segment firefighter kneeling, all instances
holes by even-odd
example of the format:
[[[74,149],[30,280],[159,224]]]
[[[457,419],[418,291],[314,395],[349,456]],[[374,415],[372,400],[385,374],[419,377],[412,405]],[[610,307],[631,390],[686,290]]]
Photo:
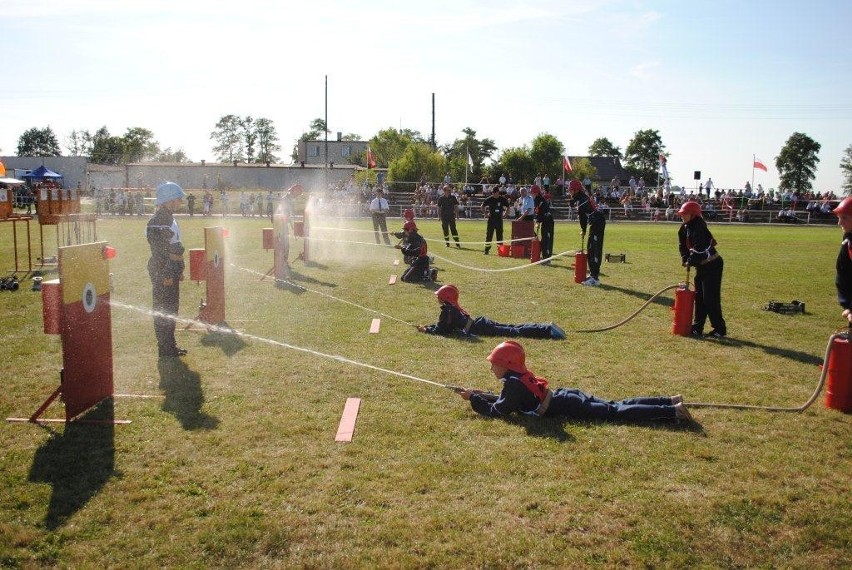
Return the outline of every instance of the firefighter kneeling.
[[[437,269],[430,269],[429,265],[428,248],[427,243],[423,237],[419,235],[415,221],[407,221],[403,226],[402,241],[394,247],[402,251],[404,257],[404,261],[409,264],[409,268],[402,274],[401,280],[407,282],[434,281],[437,275]]]

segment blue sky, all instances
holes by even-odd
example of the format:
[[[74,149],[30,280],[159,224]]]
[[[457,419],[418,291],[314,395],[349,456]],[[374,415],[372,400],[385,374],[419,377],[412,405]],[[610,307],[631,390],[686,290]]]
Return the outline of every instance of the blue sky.
[[[0,43],[5,79],[1,87],[0,155],[14,154],[20,134],[28,128],[51,126],[63,143],[71,130],[107,128],[115,135],[135,126],[151,129],[162,147],[182,148],[192,160],[213,159],[209,135],[222,114],[271,118],[277,128],[284,158],[311,120],[324,114],[324,79],[327,74],[329,129],[369,137],[381,129],[402,126],[430,135],[432,92],[436,98],[436,134],[439,144],[453,141],[468,126],[503,148],[525,145],[543,131],[559,137],[571,155],[584,155],[595,138],[606,137],[623,150],[637,130],[658,129],[669,154],[669,169],[675,184],[693,185],[693,170],[712,177],[717,186],[738,188],[751,178],[753,153],[770,166],[768,174],[757,170],[754,181],[768,188],[779,184],[773,161],[789,136],[801,131],[821,144],[815,189],[837,191],[842,181],[839,165],[844,149],[852,143],[852,5],[844,2],[618,1],[435,0],[427,2],[245,0],[241,3],[188,0],[5,0],[0,17]]]

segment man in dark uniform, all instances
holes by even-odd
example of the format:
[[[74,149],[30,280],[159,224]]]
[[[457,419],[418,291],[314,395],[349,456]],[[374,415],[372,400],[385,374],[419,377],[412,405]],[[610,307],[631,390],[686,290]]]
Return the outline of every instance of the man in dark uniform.
[[[708,317],[713,328],[707,337],[720,338],[726,336],[726,323],[722,315],[721,300],[721,283],[724,264],[723,260],[716,250],[716,242],[703,219],[700,205],[693,201],[688,201],[683,204],[678,212],[683,221],[678,233],[680,254],[683,266],[691,266],[696,268],[695,282],[695,309],[691,335],[699,337],[703,336],[703,328]]]
[[[505,196],[501,195],[499,189],[495,186],[492,190],[492,195],[484,200],[482,206],[483,213],[487,215],[487,221],[486,244],[484,252],[487,256],[489,254],[491,247],[490,243],[495,233],[498,245],[502,245],[503,239],[503,219],[508,211],[509,203]]]
[[[838,302],[843,309],[842,315],[852,327],[852,197],[847,197],[832,211],[838,218],[838,224],[843,231],[843,238],[836,262],[836,273],[835,282],[837,290]]]
[[[588,286],[596,286],[600,284],[599,275],[603,254],[603,246],[606,220],[604,215],[599,210],[589,188],[584,188],[581,182],[577,180],[570,180],[568,187],[571,198],[571,203],[577,210],[581,231],[581,240],[585,238],[588,226],[590,230],[587,246],[589,277],[581,283]]]
[[[446,247],[450,247],[449,238],[451,233],[456,243],[456,247],[460,249],[460,245],[459,238],[456,226],[456,217],[458,210],[459,202],[456,196],[451,193],[451,185],[444,185],[443,190],[443,195],[437,199],[437,203]]]
[[[187,351],[177,346],[175,338],[176,318],[179,308],[179,283],[184,270],[183,248],[180,230],[172,213],[181,206],[185,193],[177,183],[167,181],[158,185],[156,198],[157,210],[147,224],[146,233],[151,252],[151,256],[148,262],[148,270],[152,285],[155,334],[160,358],[183,356]]]
[[[531,192],[533,193],[535,218],[540,230],[541,248],[540,254],[542,260],[548,260],[552,255],[552,251],[554,239],[554,221],[550,207],[551,206],[549,194],[542,194],[538,186],[533,185]],[[549,264],[549,261],[545,261],[544,264]]]

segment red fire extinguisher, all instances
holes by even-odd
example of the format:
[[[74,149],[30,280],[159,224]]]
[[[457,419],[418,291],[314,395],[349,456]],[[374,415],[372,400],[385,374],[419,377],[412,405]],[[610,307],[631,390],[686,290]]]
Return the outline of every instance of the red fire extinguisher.
[[[541,244],[540,241],[537,237],[534,237],[531,243],[531,250],[530,263],[537,263],[540,259]]]
[[[586,279],[587,263],[587,255],[582,249],[575,254],[575,266],[574,279],[575,283],[582,283]]]
[[[848,334],[842,334],[833,339],[827,364],[828,368],[826,382],[826,398],[825,403],[826,407],[848,413],[852,412],[852,347]]]
[[[689,282],[679,284],[675,294],[675,300],[673,309],[674,313],[672,328],[672,334],[682,336],[690,336],[692,328],[692,324],[695,298],[695,291],[689,289]]]

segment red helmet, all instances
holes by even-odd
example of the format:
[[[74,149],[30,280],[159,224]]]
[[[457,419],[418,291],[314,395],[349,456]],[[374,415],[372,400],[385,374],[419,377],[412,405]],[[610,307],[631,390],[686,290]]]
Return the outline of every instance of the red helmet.
[[[441,287],[434,293],[440,302],[445,303],[449,303],[453,305],[458,305],[459,292],[457,287],[452,284],[448,284]]]
[[[403,226],[403,230],[408,232],[417,230],[417,227],[414,221],[406,221]]]
[[[297,183],[292,186],[288,189],[288,193],[294,198],[299,196],[303,193],[303,189],[302,185]]]
[[[678,216],[679,215],[689,214],[693,216],[700,217],[702,214],[702,212],[700,204],[694,201],[688,201],[683,203],[678,212]]]
[[[583,190],[583,186],[581,182],[578,180],[574,179],[569,182],[569,184],[568,188],[571,193],[574,193]]]
[[[496,346],[487,357],[488,361],[518,373],[522,374],[527,372],[525,365],[525,353],[523,348],[518,342],[511,340],[507,340]]]
[[[847,214],[852,213],[852,195],[842,200],[837,207],[832,210],[835,215],[839,216],[843,214]]]
[[[410,209],[406,209],[403,213],[403,218],[407,221],[412,221],[414,218],[414,213],[413,209],[408,208]]]
[[[540,194],[540,189],[538,185],[533,185],[530,190],[531,195],[533,195],[535,196]]]

